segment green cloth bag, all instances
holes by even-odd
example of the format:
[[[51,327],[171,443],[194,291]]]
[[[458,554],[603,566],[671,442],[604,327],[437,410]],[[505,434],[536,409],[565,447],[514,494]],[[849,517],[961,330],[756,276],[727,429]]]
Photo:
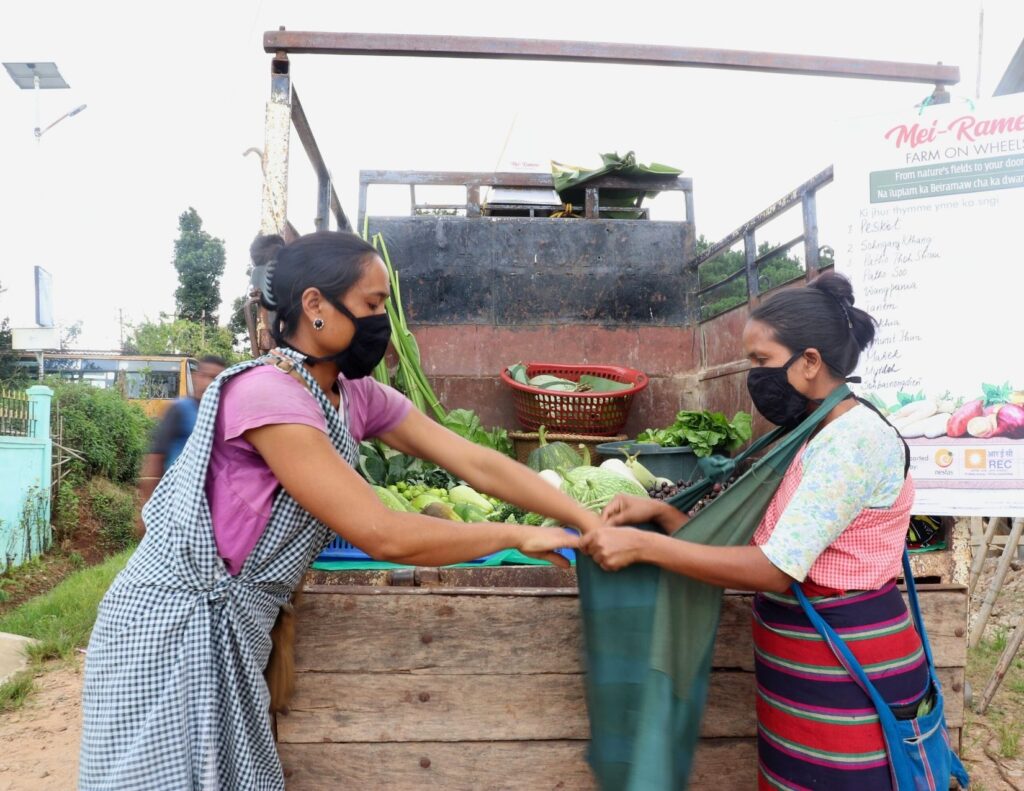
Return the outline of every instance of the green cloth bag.
[[[591,736],[588,760],[602,791],[678,791],[687,787],[707,696],[712,657],[724,590],[650,565],[636,565],[617,572],[606,572],[580,552],[577,565],[587,668],[586,687]],[[711,457],[700,462],[707,477],[668,500],[681,511],[689,510],[715,483],[729,477],[737,465],[774,443],[773,447],[719,497],[703,509],[672,537],[716,547],[748,544],[793,459],[823,418],[851,392],[843,384],[794,429],[775,429],[734,459]]]

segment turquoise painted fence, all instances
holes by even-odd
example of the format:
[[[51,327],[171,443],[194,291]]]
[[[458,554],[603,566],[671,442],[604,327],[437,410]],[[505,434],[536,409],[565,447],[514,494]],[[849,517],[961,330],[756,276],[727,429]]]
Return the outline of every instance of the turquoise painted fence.
[[[50,410],[53,391],[46,386],[32,386],[24,394],[0,392],[0,572],[23,563],[48,548],[52,538],[50,519],[50,502],[52,447],[50,432]]]

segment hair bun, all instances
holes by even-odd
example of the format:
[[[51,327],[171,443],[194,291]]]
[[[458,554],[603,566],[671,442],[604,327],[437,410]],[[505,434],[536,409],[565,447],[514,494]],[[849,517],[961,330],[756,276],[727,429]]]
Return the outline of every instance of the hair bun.
[[[809,283],[809,287],[823,292],[838,302],[845,308],[853,308],[855,301],[852,285],[847,278],[833,271],[826,271]]]
[[[250,246],[250,255],[253,266],[250,282],[252,286],[260,292],[260,303],[269,310],[274,310],[276,306],[272,285],[274,269],[278,254],[285,245],[283,238],[276,234],[257,236]]]

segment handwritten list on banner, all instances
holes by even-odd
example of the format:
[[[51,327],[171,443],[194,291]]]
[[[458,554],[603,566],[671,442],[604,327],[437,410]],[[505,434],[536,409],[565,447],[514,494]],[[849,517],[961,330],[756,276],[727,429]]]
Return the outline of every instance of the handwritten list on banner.
[[[919,489],[915,511],[927,514],[1024,516],[1024,355],[1020,354],[1024,308],[1024,250],[1019,241],[1024,218],[1024,96],[1010,96],[973,104],[962,102],[851,122],[847,144],[836,164],[836,189],[848,239],[836,252],[837,268],[852,279],[858,304],[878,320],[877,340],[861,359],[859,393],[885,410],[912,447],[912,471]]]

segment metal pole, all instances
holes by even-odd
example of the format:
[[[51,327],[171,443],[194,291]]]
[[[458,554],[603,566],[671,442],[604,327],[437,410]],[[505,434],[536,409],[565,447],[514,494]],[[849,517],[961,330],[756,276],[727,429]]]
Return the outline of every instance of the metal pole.
[[[1011,532],[1002,553],[998,567],[971,633],[969,643],[969,648],[975,648],[980,641],[989,617],[1018,546],[1024,526],[1024,518],[1017,517],[1013,520]]]
[[[802,197],[802,210],[804,246],[805,272],[806,278],[809,280],[816,276],[820,267],[819,252],[819,238],[816,211],[816,193],[811,189]]]
[[[285,235],[287,219],[287,195],[289,148],[291,125],[291,91],[288,56],[284,53],[278,53],[271,62],[271,96],[266,106],[265,125],[265,144],[263,152],[263,169],[264,177],[261,216],[261,233]]]
[[[34,73],[33,78],[35,102],[35,119],[34,134],[38,144],[41,138],[40,93],[40,79],[38,75]]]
[[[752,228],[743,235],[744,243],[744,249],[746,276],[748,291],[748,301],[752,309],[757,306],[759,299],[759,284],[758,269],[756,264],[757,252],[754,230]]]

